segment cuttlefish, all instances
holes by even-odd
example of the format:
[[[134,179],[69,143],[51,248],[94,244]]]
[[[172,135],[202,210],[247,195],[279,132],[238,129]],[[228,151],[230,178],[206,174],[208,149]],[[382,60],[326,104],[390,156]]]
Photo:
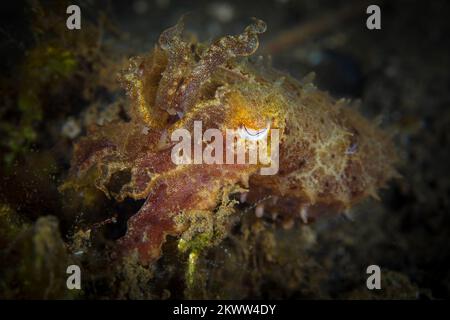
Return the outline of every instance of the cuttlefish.
[[[117,121],[93,128],[75,144],[70,174],[66,184],[75,187],[85,184],[88,175],[94,185],[108,196],[120,201],[128,198],[145,200],[140,210],[129,219],[126,234],[117,241],[117,251],[122,256],[136,256],[142,265],[152,263],[160,257],[162,245],[169,235],[188,241],[197,235],[207,233],[212,243],[225,238],[237,200],[232,196],[239,193],[241,200],[254,207],[258,216],[275,211],[280,221],[296,221],[307,224],[323,214],[342,213],[369,196],[378,197],[376,192],[397,174],[394,165],[397,159],[394,146],[388,133],[359,113],[354,103],[345,99],[337,100],[314,86],[311,74],[299,81],[273,68],[268,59],[251,57],[259,47],[258,36],[267,29],[263,21],[255,19],[241,34],[223,37],[209,44],[185,40],[182,21],[162,33],[157,44],[149,54],[130,59],[128,67],[118,77],[129,96],[130,121]],[[201,122],[203,133],[211,127],[222,131],[224,140],[226,129],[236,129],[236,140],[253,142],[245,145],[246,151],[264,140],[269,161],[278,161],[278,167],[275,174],[261,174],[261,169],[268,165],[259,162],[229,163],[225,161],[180,163],[173,162],[173,148],[179,141],[173,140],[173,134],[181,129],[194,135],[194,122]],[[201,136],[202,151],[219,138]],[[273,142],[275,129],[278,133],[276,146]],[[111,186],[112,180],[121,182],[119,186]],[[214,154],[215,159],[220,159],[221,154]]]

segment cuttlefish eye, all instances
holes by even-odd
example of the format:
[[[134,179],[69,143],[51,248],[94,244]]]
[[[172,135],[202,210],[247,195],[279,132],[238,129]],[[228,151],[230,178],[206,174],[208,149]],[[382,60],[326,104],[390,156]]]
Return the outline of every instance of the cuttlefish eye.
[[[249,128],[244,125],[242,125],[239,129],[239,136],[243,139],[252,140],[250,141],[255,141],[263,139],[266,137],[269,131],[270,127],[270,123],[268,123],[266,127],[261,129],[255,129]]]

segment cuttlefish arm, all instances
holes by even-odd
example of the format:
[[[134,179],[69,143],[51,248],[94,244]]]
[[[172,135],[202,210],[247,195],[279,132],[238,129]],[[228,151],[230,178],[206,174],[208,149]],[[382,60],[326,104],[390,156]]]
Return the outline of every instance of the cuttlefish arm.
[[[167,66],[163,74],[158,90],[155,103],[156,107],[163,109],[173,115],[177,114],[181,115],[187,112],[196,103],[200,90],[202,86],[220,66],[224,65],[227,61],[240,56],[248,56],[253,54],[259,46],[258,35],[266,31],[266,25],[262,20],[255,19],[251,25],[247,26],[243,33],[235,36],[226,36],[219,39],[210,45],[201,55],[198,62],[195,62],[195,56],[189,43],[182,40],[181,35],[183,27],[183,18],[178,24],[162,33],[159,40],[159,44],[162,49],[167,52],[169,58]]]
[[[189,227],[189,213],[193,211],[210,211],[212,215],[214,210],[220,205],[221,193],[226,186],[232,186],[246,179],[253,169],[247,165],[200,165],[196,166],[188,166],[174,172],[169,172],[152,182],[152,189],[141,209],[129,219],[126,235],[117,241],[123,256],[137,256],[141,264],[148,264],[158,259],[161,254],[161,248],[168,235],[179,236]],[[180,215],[188,215],[184,221],[177,219]]]

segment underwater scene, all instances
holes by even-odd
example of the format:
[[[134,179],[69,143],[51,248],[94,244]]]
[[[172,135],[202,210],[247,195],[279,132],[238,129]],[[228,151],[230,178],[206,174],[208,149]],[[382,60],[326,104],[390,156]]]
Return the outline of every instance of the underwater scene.
[[[441,300],[450,298],[450,67],[448,1],[272,0],[261,1],[207,0],[54,1],[32,0],[2,3],[0,29],[0,300],[171,300],[324,299],[355,300]]]

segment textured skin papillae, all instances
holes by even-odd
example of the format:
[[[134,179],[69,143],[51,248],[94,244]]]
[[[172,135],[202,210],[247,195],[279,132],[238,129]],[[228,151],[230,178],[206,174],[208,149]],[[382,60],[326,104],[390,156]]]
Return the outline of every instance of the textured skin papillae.
[[[80,188],[91,181],[106,194],[120,201],[127,197],[146,200],[140,210],[129,219],[126,235],[118,241],[118,252],[125,256],[136,255],[143,264],[151,263],[161,255],[161,247],[168,234],[189,240],[200,232],[211,232],[217,241],[226,236],[227,218],[232,212],[235,202],[230,197],[231,193],[241,192],[246,195],[247,202],[257,205],[260,215],[263,204],[266,212],[276,212],[282,220],[311,221],[321,213],[341,213],[368,196],[377,197],[377,190],[396,174],[393,164],[396,160],[395,150],[388,135],[357,112],[356,107],[347,100],[336,100],[314,86],[308,76],[300,82],[274,69],[261,58],[253,61],[245,57],[252,55],[258,47],[258,34],[265,32],[265,23],[256,19],[241,35],[224,37],[209,45],[185,41],[182,36],[183,21],[162,33],[158,44],[150,54],[130,60],[129,68],[121,74],[121,80],[130,97],[131,122],[119,121],[91,129],[75,146],[70,177],[65,185]],[[203,128],[231,129],[244,127],[254,129],[264,128],[270,122],[270,130],[279,128],[280,136],[279,172],[275,175],[259,175],[260,165],[240,164],[210,164],[176,165],[171,161],[171,133],[178,128],[184,128],[193,133],[193,121],[202,121]],[[111,180],[120,173],[128,178],[119,186],[111,187]]]

